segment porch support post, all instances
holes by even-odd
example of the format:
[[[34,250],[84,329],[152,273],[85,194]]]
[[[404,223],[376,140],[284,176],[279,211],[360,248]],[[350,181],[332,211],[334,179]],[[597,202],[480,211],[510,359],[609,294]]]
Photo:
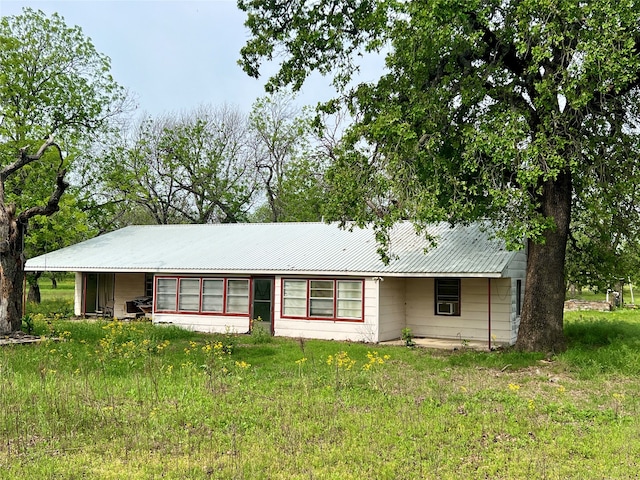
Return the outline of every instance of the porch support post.
[[[489,276],[488,281],[488,350],[491,351],[491,279]]]

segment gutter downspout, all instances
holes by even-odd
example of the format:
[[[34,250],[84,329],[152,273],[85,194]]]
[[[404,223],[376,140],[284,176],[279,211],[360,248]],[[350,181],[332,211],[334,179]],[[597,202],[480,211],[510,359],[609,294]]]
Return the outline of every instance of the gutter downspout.
[[[490,352],[492,347],[491,344],[491,279],[489,276],[488,281],[488,348]]]

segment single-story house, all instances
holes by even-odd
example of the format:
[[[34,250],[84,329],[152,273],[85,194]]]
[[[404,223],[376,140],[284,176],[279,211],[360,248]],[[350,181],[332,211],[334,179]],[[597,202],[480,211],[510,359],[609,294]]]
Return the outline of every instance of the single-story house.
[[[490,344],[513,344],[516,340],[524,289],[526,251],[508,251],[503,242],[494,238],[479,224],[451,227],[445,223],[432,226],[426,232],[438,241],[435,247],[408,222],[396,224],[391,233],[390,261],[387,265],[381,260],[373,229],[342,229],[336,224],[312,223],[170,225],[131,226],[27,260],[26,271],[75,272],[75,313],[80,316],[110,314],[118,318],[146,314],[159,324],[172,324],[199,331],[244,333],[250,329],[252,319],[261,318],[274,336],[378,342],[401,338],[403,328],[409,328],[415,337],[484,341]]]

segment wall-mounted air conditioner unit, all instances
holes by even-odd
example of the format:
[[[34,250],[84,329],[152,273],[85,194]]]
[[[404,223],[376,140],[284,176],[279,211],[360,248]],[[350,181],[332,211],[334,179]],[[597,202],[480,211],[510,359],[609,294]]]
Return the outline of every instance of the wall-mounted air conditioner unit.
[[[455,313],[455,303],[449,302],[438,302],[437,305],[437,314],[444,315],[454,315]]]

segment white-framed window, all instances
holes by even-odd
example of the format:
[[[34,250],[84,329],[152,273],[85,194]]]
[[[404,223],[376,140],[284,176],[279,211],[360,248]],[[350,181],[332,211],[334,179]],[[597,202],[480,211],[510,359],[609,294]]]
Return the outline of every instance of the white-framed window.
[[[438,315],[460,316],[460,279],[446,279],[435,279],[435,314]]]
[[[286,279],[282,281],[283,291],[283,301],[282,310],[284,315],[295,317],[307,317],[307,280],[296,280]]]
[[[202,288],[202,312],[223,313],[224,309],[224,279],[203,279]]]
[[[334,280],[309,280],[309,317],[334,317]]]
[[[214,314],[249,315],[249,279],[227,278],[185,277],[156,277],[156,286],[155,311],[166,313],[193,313]]]
[[[229,279],[227,282],[226,307],[226,313],[247,313],[249,310],[249,279]]]
[[[339,280],[337,283],[337,299],[336,316],[340,318],[351,318],[358,319],[362,318],[362,313],[363,283],[360,281],[351,281]]]
[[[363,321],[364,289],[364,280],[310,279],[284,279],[282,281],[282,313],[283,317],[306,319],[317,319]]]
[[[178,311],[198,312],[200,309],[200,278],[181,278],[179,281],[178,306]]]
[[[156,284],[156,310],[165,311],[176,311],[176,294],[178,278],[158,278]]]

